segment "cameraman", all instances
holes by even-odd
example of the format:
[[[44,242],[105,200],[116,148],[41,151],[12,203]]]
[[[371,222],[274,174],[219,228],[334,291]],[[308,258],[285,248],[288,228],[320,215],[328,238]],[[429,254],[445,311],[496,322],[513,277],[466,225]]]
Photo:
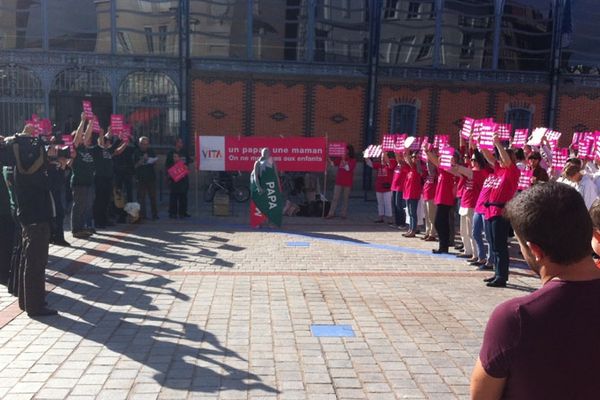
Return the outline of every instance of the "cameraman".
[[[50,233],[50,222],[54,215],[54,202],[50,191],[47,172],[48,162],[45,146],[41,139],[32,137],[33,127],[27,124],[23,132],[7,139],[1,138],[0,164],[14,166],[14,191],[16,198],[18,219],[22,226],[22,253],[20,269],[17,273],[19,307],[27,312],[30,317],[56,315],[56,311],[45,307],[45,270],[48,260],[48,256]]]

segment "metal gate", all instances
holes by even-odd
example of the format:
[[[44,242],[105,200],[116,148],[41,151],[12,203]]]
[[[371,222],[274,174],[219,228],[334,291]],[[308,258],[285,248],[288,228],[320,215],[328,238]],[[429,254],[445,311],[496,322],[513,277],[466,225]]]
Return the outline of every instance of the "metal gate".
[[[133,132],[136,137],[145,136],[149,137],[153,145],[161,145],[165,146],[172,145],[179,130],[180,118],[180,102],[178,89],[172,79],[162,72],[144,72],[140,71],[129,74],[122,83],[119,89],[117,104],[118,113],[125,115],[127,121],[133,128]]]
[[[33,113],[44,117],[44,92],[39,78],[31,71],[23,67],[12,65],[4,65],[0,67],[0,135],[8,136],[22,130],[25,121],[29,119]]]

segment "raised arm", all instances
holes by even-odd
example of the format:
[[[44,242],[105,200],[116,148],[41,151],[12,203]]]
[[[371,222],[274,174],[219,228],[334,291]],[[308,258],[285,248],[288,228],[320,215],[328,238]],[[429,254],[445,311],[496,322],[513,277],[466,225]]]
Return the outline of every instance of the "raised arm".
[[[75,133],[75,137],[73,139],[73,145],[76,149],[80,144],[84,143],[83,142],[84,127],[86,119],[85,113],[81,112],[81,120],[79,125]]]
[[[84,134],[83,140],[83,144],[86,146],[91,146],[92,142],[92,137],[93,121],[89,120],[91,121],[88,121],[88,124]]]
[[[495,146],[498,151],[502,165],[505,169],[509,167],[513,164],[511,159],[508,153],[505,148],[501,145],[500,138],[496,135],[494,135],[494,142]]]
[[[439,158],[438,156],[431,151],[427,151],[427,157],[430,162],[435,166],[439,168],[440,163]]]

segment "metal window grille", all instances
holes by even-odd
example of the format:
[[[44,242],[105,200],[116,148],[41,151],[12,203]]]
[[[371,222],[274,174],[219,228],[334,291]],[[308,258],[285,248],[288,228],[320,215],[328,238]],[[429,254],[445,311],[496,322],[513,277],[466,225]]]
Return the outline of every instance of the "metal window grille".
[[[0,66],[0,135],[10,135],[22,129],[25,121],[30,118],[32,114],[44,115],[44,93],[42,88],[40,79],[31,71],[23,67],[11,65]]]
[[[136,137],[145,136],[149,137],[153,145],[171,145],[179,130],[180,116],[180,105],[178,89],[172,79],[163,73],[159,72],[134,72],[126,77],[119,89],[117,103],[118,113],[125,115],[127,121],[133,128],[133,132]]]
[[[403,104],[394,106],[392,110],[391,133],[404,133],[414,137],[416,133],[417,108],[413,105],[408,105]]]

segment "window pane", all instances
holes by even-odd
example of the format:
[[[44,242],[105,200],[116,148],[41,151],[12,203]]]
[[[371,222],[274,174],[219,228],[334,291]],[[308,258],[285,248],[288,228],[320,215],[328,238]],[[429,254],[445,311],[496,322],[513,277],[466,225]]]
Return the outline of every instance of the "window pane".
[[[148,54],[177,55],[179,43],[178,30],[178,0],[116,0],[117,14],[117,53]]]
[[[571,73],[584,74],[592,74],[597,75],[600,71],[600,31],[598,28],[598,23],[600,16],[600,4],[594,0],[579,0],[575,2],[571,0],[566,0],[563,21],[563,39],[562,64],[563,69]]]
[[[44,94],[41,82],[34,73],[22,67],[2,65],[0,68],[0,131],[7,135],[20,131],[23,127],[25,120],[30,119],[32,114],[37,114],[44,117]]]
[[[305,56],[307,37],[307,2],[300,0],[257,0],[255,4],[253,27],[254,36],[253,41],[254,55],[256,59],[273,60],[303,60]]]
[[[435,10],[434,1],[429,0],[425,1],[385,0],[384,5],[380,46],[380,63],[394,65],[403,64],[409,64],[423,66],[431,66],[433,61],[435,26]]]
[[[190,28],[191,52],[192,56],[215,58],[246,58],[247,5],[245,1],[233,0],[190,0]]]
[[[551,2],[544,0],[508,0],[505,4],[502,17],[502,27],[500,41],[499,68],[514,70],[530,70],[541,71],[549,69],[551,55],[553,22]]]
[[[480,69],[491,68],[492,62],[494,27],[494,0],[446,0],[444,4],[442,27],[442,38],[440,60],[440,64],[454,68],[467,68]]]
[[[524,109],[512,109],[507,112],[506,119],[507,123],[511,124],[513,129],[531,129],[531,111]]]
[[[65,0],[60,2],[48,1],[48,25],[49,47],[53,50],[67,50],[87,52],[100,52],[107,53],[111,51],[110,26],[111,22],[110,13],[110,2],[106,1],[82,0]],[[69,23],[65,23],[65,10],[69,10]]]
[[[409,134],[407,135],[414,136],[416,133],[416,108],[411,105],[398,105],[394,107],[392,114],[392,133]]]
[[[29,1],[25,2],[16,0],[2,0],[0,3],[0,49],[42,49],[42,26],[41,7],[39,2],[33,2]]]
[[[344,63],[366,63],[368,55],[368,22],[366,18],[367,11],[363,0],[318,0],[316,12],[315,41],[315,61],[321,62]]]

